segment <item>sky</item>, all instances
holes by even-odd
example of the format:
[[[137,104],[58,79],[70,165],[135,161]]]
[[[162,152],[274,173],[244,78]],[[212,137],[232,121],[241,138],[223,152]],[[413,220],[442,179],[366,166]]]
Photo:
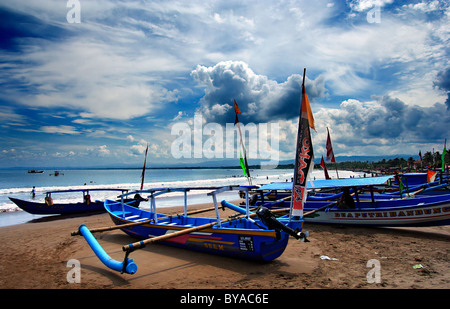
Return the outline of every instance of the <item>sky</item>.
[[[148,143],[147,166],[152,166],[233,159],[223,153],[230,150],[238,159],[240,151],[235,130],[228,140],[227,132],[235,127],[234,99],[240,108],[239,120],[244,128],[256,128],[256,132],[245,133],[247,149],[254,159],[261,159],[267,147],[270,159],[290,160],[294,158],[303,71],[306,67],[305,85],[315,120],[316,131],[312,131],[315,158],[324,155],[328,127],[336,156],[387,156],[401,154],[416,156],[427,151],[442,151],[445,139],[450,137],[450,6],[448,1],[341,0],[242,1],[226,0],[207,1],[29,0],[1,0],[0,5],[0,168],[17,167],[140,166]]]

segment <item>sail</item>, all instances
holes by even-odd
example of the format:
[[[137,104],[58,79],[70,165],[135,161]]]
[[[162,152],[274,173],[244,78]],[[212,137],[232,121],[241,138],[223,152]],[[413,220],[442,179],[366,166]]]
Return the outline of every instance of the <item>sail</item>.
[[[291,217],[303,216],[303,207],[306,200],[307,194],[306,188],[308,177],[314,165],[313,162],[313,146],[310,131],[310,127],[314,129],[314,120],[309,103],[305,88],[305,79],[306,69],[304,69],[302,88],[302,99],[300,112],[296,147],[295,166],[294,171],[293,186],[291,202]]]

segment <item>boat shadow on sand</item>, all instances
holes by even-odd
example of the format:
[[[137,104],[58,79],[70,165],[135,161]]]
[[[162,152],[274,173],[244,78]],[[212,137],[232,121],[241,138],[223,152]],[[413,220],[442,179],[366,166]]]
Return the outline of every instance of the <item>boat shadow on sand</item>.
[[[102,214],[106,214],[104,210],[101,210],[97,211],[86,213],[63,214],[57,215],[43,215],[40,217],[31,219],[25,223],[37,223],[50,222],[69,219],[76,218],[85,217]],[[37,216],[39,215],[35,215],[33,216]]]
[[[87,259],[94,259],[97,265],[98,260],[93,253],[86,257],[80,258],[80,261],[85,260],[86,264],[82,262],[82,268],[85,268],[107,277],[117,286],[129,284],[134,281],[155,277],[159,275],[163,276],[182,271],[192,273],[200,271],[203,272],[205,267],[215,269],[215,268],[242,276],[242,282],[249,278],[254,279],[272,273],[285,273],[283,269],[290,266],[280,258],[269,262],[253,260],[241,259],[202,252],[155,243],[132,253],[129,257],[133,259],[138,266],[138,270],[136,274],[132,275],[121,275],[107,268],[100,266],[87,265]],[[128,235],[110,232],[96,234],[96,238],[102,244],[109,255],[114,259],[122,261],[124,257],[124,253],[121,248],[124,244],[130,243],[136,240]]]

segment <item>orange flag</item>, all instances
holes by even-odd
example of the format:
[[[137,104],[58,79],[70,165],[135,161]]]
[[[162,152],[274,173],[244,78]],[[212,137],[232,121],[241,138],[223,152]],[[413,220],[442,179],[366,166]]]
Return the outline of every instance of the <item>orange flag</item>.
[[[427,181],[428,183],[433,182],[435,181],[436,175],[436,171],[434,171],[428,170],[427,173]]]
[[[302,104],[302,116],[303,118],[307,118],[309,123],[310,128],[317,132],[315,129],[314,118],[312,112],[307,95],[305,89],[305,87],[302,87],[302,102],[303,100],[304,104]]]

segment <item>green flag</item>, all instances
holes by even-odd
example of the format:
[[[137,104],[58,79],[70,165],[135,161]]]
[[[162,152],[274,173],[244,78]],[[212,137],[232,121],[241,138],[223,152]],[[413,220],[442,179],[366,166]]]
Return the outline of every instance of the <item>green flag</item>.
[[[446,148],[446,141],[445,139],[443,152],[441,156],[442,166],[442,172],[445,172],[445,156],[447,151]]]
[[[242,169],[244,172],[245,176],[249,177],[249,174],[246,166],[245,161],[242,155],[242,152],[240,152],[240,165]]]

